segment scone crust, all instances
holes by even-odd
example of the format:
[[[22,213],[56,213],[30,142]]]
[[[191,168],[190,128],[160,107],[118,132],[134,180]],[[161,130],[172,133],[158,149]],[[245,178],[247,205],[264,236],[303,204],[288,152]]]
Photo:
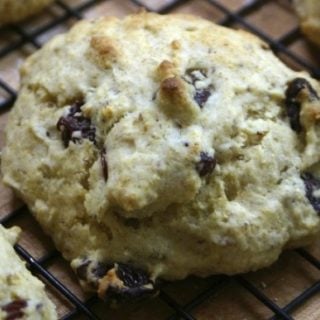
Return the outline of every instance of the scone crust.
[[[297,14],[299,15],[301,27],[303,32],[311,41],[320,46],[320,2],[316,0],[294,0],[294,5],[296,9]]]
[[[300,174],[315,168],[319,161],[319,130],[317,126],[319,111],[319,84],[305,73],[292,71],[276,58],[265,43],[248,33],[224,28],[199,18],[181,15],[162,16],[150,13],[142,13],[122,19],[110,18],[80,22],[67,34],[59,35],[28,59],[21,70],[22,82],[20,93],[10,117],[6,132],[6,144],[2,158],[3,180],[18,192],[66,259],[70,260],[84,286],[95,289],[112,285],[115,291],[124,290],[119,274],[123,273],[115,263],[127,264],[146,271],[153,278],[180,279],[192,274],[203,276],[215,273],[230,274],[258,269],[274,262],[283,249],[309,243],[319,232],[319,215],[306,196],[306,186]],[[286,114],[286,102],[300,108],[300,133]],[[152,285],[144,279],[144,289]],[[297,90],[288,87],[299,85]]]
[[[0,224],[0,254],[1,258],[0,273],[0,319],[13,319],[36,320],[54,320],[58,319],[55,308],[53,304],[46,295],[43,284],[26,269],[25,264],[16,254],[12,246],[16,242],[20,229],[16,227],[9,229],[5,229]]]
[[[17,22],[40,11],[42,9],[54,0],[22,0],[24,1],[16,0],[0,0],[0,25]]]

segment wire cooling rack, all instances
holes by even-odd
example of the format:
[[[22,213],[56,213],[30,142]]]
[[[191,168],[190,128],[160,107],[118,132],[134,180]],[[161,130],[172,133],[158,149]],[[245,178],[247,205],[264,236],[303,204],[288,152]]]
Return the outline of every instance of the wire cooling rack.
[[[268,295],[267,285],[260,279],[266,279],[267,283],[280,282],[282,289],[286,289],[292,285],[270,268],[262,272],[262,277],[257,278],[253,275],[238,275],[233,277],[221,276],[215,276],[202,280],[192,278],[184,282],[179,282],[164,285],[158,297],[147,307],[142,303],[138,308],[147,310],[142,313],[136,312],[135,307],[122,315],[120,310],[115,313],[108,313],[107,308],[95,296],[87,297],[73,286],[50,266],[51,261],[59,259],[68,268],[58,252],[50,244],[44,254],[36,258],[26,245],[20,244],[15,246],[16,251],[26,262],[31,271],[46,283],[55,302],[59,301],[66,306],[61,313],[61,319],[124,319],[164,319],[168,320],[183,319],[189,320],[200,319],[243,319],[241,313],[228,316],[235,303],[229,292],[235,290],[237,296],[243,296],[254,301],[255,305],[260,305],[267,311],[259,313],[259,309],[246,314],[245,319],[297,319],[296,310],[302,310],[316,300],[320,305],[319,295],[320,291],[320,260],[313,254],[304,249],[295,250],[280,260],[280,268],[292,273],[293,266],[300,265],[297,272],[309,275],[309,283],[291,297],[284,299],[280,303],[271,291]],[[247,1],[243,0],[223,1],[206,0],[199,1],[173,0],[156,1],[120,0],[117,4],[125,6],[129,11],[133,8],[143,7],[150,11],[161,13],[167,13],[183,9],[189,3],[193,2],[214,10],[215,14],[214,21],[226,26],[234,26],[246,29],[264,39],[278,55],[290,65],[298,69],[307,70],[316,78],[320,78],[320,67],[292,48],[294,43],[304,41],[296,23],[278,37],[272,36],[265,28],[258,26],[249,17],[262,10],[269,4],[276,3],[280,6],[289,6],[287,1],[255,0]],[[50,19],[44,23],[37,23],[36,27],[30,27],[28,23],[18,24],[0,28],[0,62],[4,61],[18,50],[33,51],[41,46],[43,42],[42,35],[82,18],[93,8],[111,0],[93,0],[81,1],[57,0],[50,8]],[[14,76],[3,78],[0,70],[0,110],[4,115],[16,100],[16,88],[12,85]],[[7,226],[14,224],[23,224],[22,220],[27,216],[32,219],[28,214],[25,205],[19,208],[1,215],[0,222]],[[220,304],[223,299],[229,301],[221,303],[227,307],[222,313],[211,309],[211,314],[206,306]],[[303,311],[298,319],[320,319],[319,315],[304,317]],[[248,305],[248,300],[240,298],[240,303]],[[313,51],[319,59],[320,51]],[[176,287],[180,292],[180,299],[176,294]],[[190,290],[192,294],[181,294]],[[290,281],[296,282],[294,275]],[[283,270],[282,275],[287,272]],[[278,17],[268,17],[274,19]]]

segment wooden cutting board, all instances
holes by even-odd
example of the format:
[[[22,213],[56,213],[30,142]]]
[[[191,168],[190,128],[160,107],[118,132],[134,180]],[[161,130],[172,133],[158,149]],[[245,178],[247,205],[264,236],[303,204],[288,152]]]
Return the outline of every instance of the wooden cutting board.
[[[292,250],[283,254],[277,263],[272,266],[260,271],[243,276],[279,306],[283,307],[303,291],[320,280],[320,272],[297,253]],[[210,293],[205,301],[193,309],[191,313],[197,320],[209,320],[267,319],[274,314],[238,283],[237,278],[230,278]],[[274,40],[278,40],[288,32],[297,28],[297,20],[289,1],[282,1],[263,1],[262,5],[246,15],[245,20]],[[95,302],[92,308],[101,319],[124,320],[158,320],[166,319],[173,313],[173,309],[164,301],[162,296],[151,300],[113,310],[100,302]],[[38,224],[26,211],[9,220],[8,226],[15,224],[22,227],[23,231],[20,242],[35,258],[40,258],[54,249],[51,241],[42,231]],[[213,277],[205,279],[199,279],[191,278],[181,281],[168,284],[164,287],[164,292],[182,306],[191,301],[203,291],[213,287],[218,278]],[[24,59],[36,49],[32,45],[27,44],[13,51],[0,59],[0,78],[14,89],[18,89],[19,81],[18,68]],[[96,5],[83,12],[85,18],[92,18],[104,15],[122,16],[140,9],[132,1],[118,0],[98,1]],[[82,291],[66,261],[59,256],[55,256],[46,263],[45,267],[83,301],[88,298]],[[196,14],[212,21],[218,22],[225,18],[224,14],[206,0],[186,1],[170,11]],[[315,67],[320,69],[320,50],[309,43],[299,34],[294,40],[288,38],[284,45],[289,49]],[[61,16],[64,12],[58,4],[54,4],[40,14],[20,24],[21,28],[27,32],[32,32],[46,23],[54,20]],[[294,319],[309,320],[315,320],[320,319],[320,294],[316,293],[292,313]],[[0,186],[0,219],[6,217],[9,213],[23,205],[6,187]],[[60,317],[73,310],[73,306],[53,288],[48,285],[47,289],[49,294],[56,304]],[[56,34],[67,31],[76,20],[71,18],[38,36],[36,40],[42,44]],[[0,30],[0,49],[5,46],[17,40],[17,32],[10,29]],[[234,13],[244,5],[249,4],[251,0],[219,0],[222,4]],[[163,4],[169,4],[171,0],[144,0],[150,7],[157,11]],[[3,147],[3,131],[8,113],[2,113],[0,117],[0,146]],[[285,55],[278,55],[290,66],[299,70],[303,68]],[[307,249],[318,259],[320,258],[319,242]],[[86,2],[81,0],[65,0],[72,8]],[[239,28],[244,28],[240,23],[233,23],[230,27]],[[0,89],[0,101],[6,97]],[[85,319],[85,317],[78,315],[73,319]]]

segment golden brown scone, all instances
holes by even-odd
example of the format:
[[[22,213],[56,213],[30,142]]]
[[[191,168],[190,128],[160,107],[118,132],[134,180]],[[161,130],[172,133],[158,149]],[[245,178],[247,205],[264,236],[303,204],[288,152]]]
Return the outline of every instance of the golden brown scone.
[[[18,257],[13,248],[13,244],[16,242],[20,229],[17,227],[6,229],[0,225],[0,255],[1,259],[0,268],[0,320],[12,320],[16,319],[25,320],[57,320],[58,318],[54,304],[50,301],[45,292],[43,283],[35,277],[27,270],[24,262]]]
[[[68,33],[55,38],[27,60],[22,69],[22,84],[18,99],[12,111],[6,131],[6,144],[2,158],[3,180],[18,192],[76,272],[85,287],[98,292],[101,297],[119,296],[130,297],[153,292],[155,278],[180,279],[192,274],[202,276],[218,273],[234,274],[268,266],[277,259],[283,249],[309,243],[319,233],[319,203],[320,171],[319,84],[306,73],[292,71],[276,58],[264,42],[250,34],[221,27],[196,17],[181,15],[162,16],[149,13],[141,13],[124,19],[110,18],[80,22]]]
[[[40,11],[42,9],[54,0],[0,0],[0,25],[17,22]]]
[[[316,0],[294,0],[294,5],[298,14],[300,18],[301,27],[304,34],[313,42],[318,45],[320,45],[320,1]]]

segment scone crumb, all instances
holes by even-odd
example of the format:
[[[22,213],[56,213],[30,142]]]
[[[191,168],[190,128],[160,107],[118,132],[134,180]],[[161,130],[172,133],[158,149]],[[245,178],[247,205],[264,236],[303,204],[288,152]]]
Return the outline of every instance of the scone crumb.
[[[177,40],[175,40],[171,42],[171,45],[172,49],[177,50],[179,50],[181,47],[181,43]]]
[[[90,42],[90,46],[93,50],[93,55],[92,55],[96,62],[100,65],[107,68],[111,67],[113,63],[115,63],[119,56],[118,50],[117,49],[115,45],[115,41],[105,36],[93,36]]]
[[[167,60],[163,60],[159,65],[156,71],[156,74],[160,80],[161,81],[165,79],[170,77],[174,77],[176,74],[176,69],[175,64]]]
[[[115,114],[114,106],[113,108],[111,105],[108,105],[104,107],[101,110],[101,116],[102,120],[107,121],[109,119],[113,118],[113,117]]]
[[[120,289],[124,288],[124,284],[122,280],[120,280],[116,273],[116,269],[114,268],[113,268],[107,272],[106,276],[99,280],[98,296],[102,299],[104,299],[107,291],[110,286]]]
[[[159,103],[162,108],[168,116],[174,118],[181,124],[185,125],[190,123],[196,118],[199,111],[196,104],[190,99],[190,95],[187,89],[186,84],[179,76],[174,76],[163,80],[160,85],[160,89],[158,95]]]

